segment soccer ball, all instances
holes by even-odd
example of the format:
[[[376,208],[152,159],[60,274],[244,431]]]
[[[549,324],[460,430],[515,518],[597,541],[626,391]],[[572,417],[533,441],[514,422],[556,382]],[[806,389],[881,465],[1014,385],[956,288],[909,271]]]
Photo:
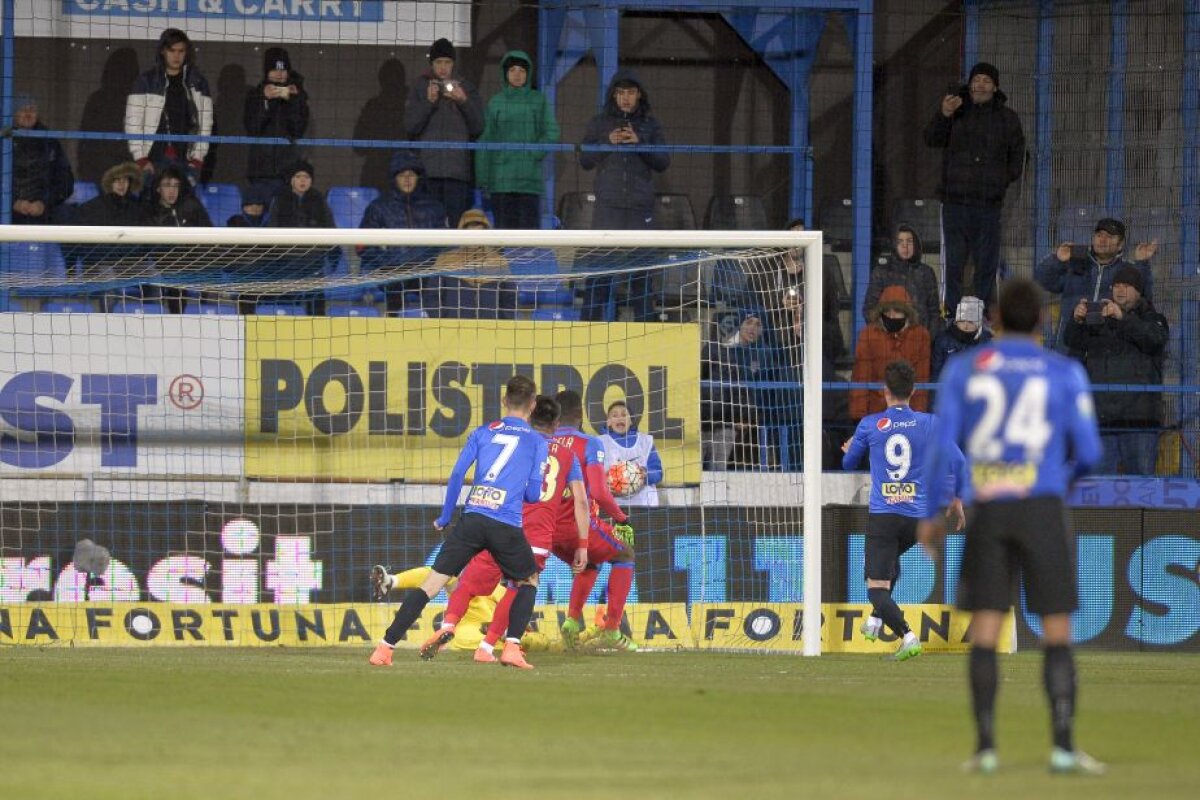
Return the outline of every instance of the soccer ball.
[[[612,495],[619,497],[627,497],[636,493],[644,487],[646,480],[646,470],[640,465],[631,461],[620,461],[613,464],[607,471],[607,482]]]

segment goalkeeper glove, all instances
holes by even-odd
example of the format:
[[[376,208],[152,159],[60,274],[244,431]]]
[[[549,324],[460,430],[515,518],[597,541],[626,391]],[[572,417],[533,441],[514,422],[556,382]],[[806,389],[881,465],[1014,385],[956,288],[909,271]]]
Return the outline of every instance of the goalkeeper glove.
[[[633,527],[626,522],[614,525],[613,532],[615,537],[629,548],[634,548],[635,532]]]

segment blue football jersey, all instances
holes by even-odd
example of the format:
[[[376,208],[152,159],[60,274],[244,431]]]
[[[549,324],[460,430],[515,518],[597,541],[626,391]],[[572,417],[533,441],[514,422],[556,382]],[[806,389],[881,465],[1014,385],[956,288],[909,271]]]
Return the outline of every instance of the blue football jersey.
[[[934,428],[932,415],[915,411],[906,405],[897,405],[875,414],[868,415],[860,421],[843,460],[843,469],[856,469],[865,455],[869,454],[871,476],[870,513],[886,513],[918,518],[929,517],[944,492],[957,495],[956,467],[962,467],[953,457],[942,462],[937,473],[930,469],[930,452],[933,445]]]
[[[475,464],[474,481],[464,504],[464,513],[479,513],[509,525],[521,527],[523,503],[537,501],[541,492],[543,475],[548,453],[547,438],[532,429],[527,422],[515,417],[506,417],[478,428],[470,434],[449,479],[442,512],[436,524],[443,527],[448,523],[457,501],[468,469]]]
[[[938,437],[933,453],[935,464],[946,457],[945,449],[952,443],[960,446],[968,462],[965,501],[1005,500],[1036,496],[1065,496],[1072,480],[1087,473],[1100,460],[1102,449],[1089,383],[1081,363],[1045,349],[1029,338],[1006,338],[956,355],[947,363],[937,397]]]

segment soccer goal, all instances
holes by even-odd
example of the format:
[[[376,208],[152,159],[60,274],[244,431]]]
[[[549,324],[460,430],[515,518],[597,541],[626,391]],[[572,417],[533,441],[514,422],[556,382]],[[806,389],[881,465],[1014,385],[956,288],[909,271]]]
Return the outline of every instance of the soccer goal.
[[[583,398],[583,431],[603,433],[614,402],[623,402],[635,429],[652,437],[658,468],[650,470],[655,506],[641,490],[629,512],[637,532],[635,581],[622,625],[643,647],[793,651],[815,656],[821,652],[821,268],[820,232],[183,229],[9,226],[0,228],[0,420],[0,643],[292,645],[364,644],[377,638],[392,616],[387,604],[370,603],[368,575],[377,562],[397,572],[430,564],[441,540],[431,523],[457,453],[471,429],[500,416],[504,382],[515,373],[529,374],[544,394],[573,390]],[[565,611],[573,580],[568,565],[551,562],[540,584],[538,623],[553,637]],[[590,601],[606,601],[603,568]],[[437,598],[420,625],[432,626],[440,609]]]

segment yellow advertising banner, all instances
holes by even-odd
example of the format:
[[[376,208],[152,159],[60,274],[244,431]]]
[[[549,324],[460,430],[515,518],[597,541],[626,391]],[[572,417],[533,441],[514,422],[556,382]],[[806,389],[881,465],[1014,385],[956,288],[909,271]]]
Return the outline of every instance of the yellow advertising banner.
[[[290,606],[271,604],[244,604],[90,603],[39,603],[0,605],[0,645],[44,645],[60,643],[103,646],[217,646],[258,647],[353,646],[368,647],[380,639],[392,620],[398,604],[369,603]],[[655,649],[694,648],[685,603],[627,605],[623,627],[637,642]],[[565,618],[566,606],[538,606],[530,628],[542,635],[547,643],[559,642],[559,628]],[[399,645],[414,648],[432,635],[445,607],[431,604]],[[454,646],[473,651],[482,637],[481,629],[470,630],[461,625]],[[595,611],[590,606],[586,612],[589,619]]]
[[[693,604],[691,611],[692,635],[698,648],[786,652],[802,650],[802,604],[796,603],[742,603]],[[828,603],[822,605],[822,653],[878,653],[885,656],[899,647],[897,637],[885,631],[876,642],[865,641],[859,629],[870,613],[871,605]],[[903,607],[906,619],[927,652],[966,652],[970,647],[967,635],[972,614],[944,604],[910,604]],[[1016,652],[1015,620],[1009,611],[997,650],[1003,652]]]
[[[0,606],[0,645],[45,645],[59,643],[105,646],[235,646],[242,647],[369,646],[380,638],[392,620],[397,604],[237,605],[233,604],[93,603],[34,603]],[[692,606],[690,620],[686,603],[642,603],[628,605],[621,628],[643,648],[655,650],[704,649],[799,653],[801,649],[801,606],[797,604],[699,604]],[[966,652],[970,615],[945,604],[905,605],[906,617],[928,652]],[[823,653],[891,653],[898,645],[890,634],[873,643],[864,640],[858,629],[871,607],[852,604],[824,604]],[[549,647],[557,643],[566,606],[538,606],[531,626]],[[430,605],[399,646],[414,647],[432,635],[445,607]],[[1015,629],[1010,612],[998,650],[1015,652]],[[460,628],[458,647],[473,650],[483,633]]]
[[[506,380],[515,374],[529,375],[546,395],[570,388],[584,397],[584,431],[595,433],[612,401],[625,399],[637,429],[654,436],[667,484],[696,483],[700,480],[699,409],[699,329],[695,324],[591,323],[250,316],[246,318],[246,474],[250,478],[445,482],[465,439],[472,429],[502,416],[501,400]]]

